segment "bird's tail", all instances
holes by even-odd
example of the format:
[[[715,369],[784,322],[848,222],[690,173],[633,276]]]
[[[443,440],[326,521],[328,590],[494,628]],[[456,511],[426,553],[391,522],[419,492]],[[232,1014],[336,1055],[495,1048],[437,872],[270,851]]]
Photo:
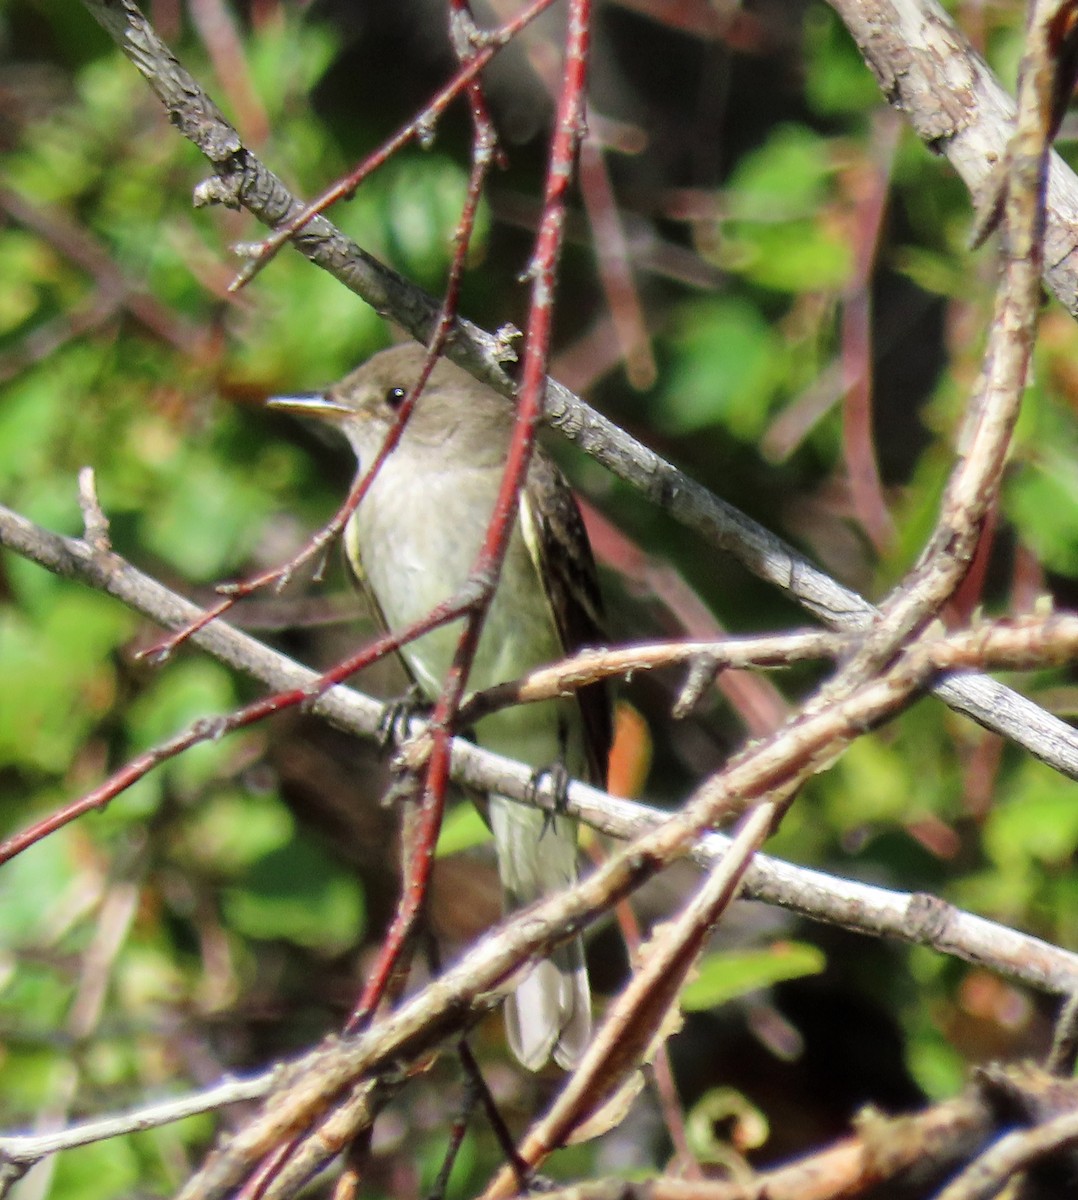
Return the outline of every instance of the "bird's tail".
[[[537,961],[505,1005],[508,1040],[514,1055],[529,1069],[538,1070],[551,1058],[564,1069],[575,1067],[591,1036],[590,993],[581,938],[577,937],[556,949],[550,957]],[[576,879],[576,822],[564,817],[552,816],[499,797],[491,797],[490,815],[507,910],[523,907],[571,885]]]

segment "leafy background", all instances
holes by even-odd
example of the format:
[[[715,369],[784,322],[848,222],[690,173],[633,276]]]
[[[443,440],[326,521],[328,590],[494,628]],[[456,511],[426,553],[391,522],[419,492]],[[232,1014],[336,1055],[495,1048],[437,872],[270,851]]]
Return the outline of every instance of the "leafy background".
[[[610,2],[598,15],[593,108],[629,137],[633,153],[607,154],[653,352],[619,365],[585,220],[575,221],[563,269],[555,371],[639,436],[873,598],[882,595],[916,556],[951,462],[954,426],[976,372],[995,274],[993,251],[968,252],[969,200],[948,170],[892,119],[836,17],[820,3],[754,6],[718,34],[690,33]],[[228,295],[233,243],[259,236],[246,216],[189,205],[205,167],[84,10],[70,0],[6,0],[0,29],[0,500],[52,529],[80,532],[76,472],[92,464],[117,552],[191,596],[284,558],[333,510],[352,469],[344,449],[261,409],[265,396],[328,383],[392,336],[368,308],[295,254],[284,253],[237,298]],[[172,761],[102,811],[48,838],[0,871],[0,1118],[8,1128],[110,1111],[269,1063],[339,1026],[395,901],[394,816],[378,804],[386,774],[378,754],[298,716],[286,717]],[[895,1109],[954,1092],[971,1063],[1043,1050],[1051,1005],[977,969],[741,905],[717,937],[672,1053],[697,1155],[720,1164],[745,1149],[761,1164],[836,1135],[866,1101]],[[1078,938],[1077,815],[1071,784],[928,699],[858,744],[800,798],[770,849],[795,861],[906,890],[925,890],[1068,946]],[[251,685],[192,651],[158,669],[136,656],[157,633],[113,602],[8,555],[0,563],[0,820],[10,833],[85,791],[127,759],[201,715],[228,710],[252,694]],[[438,4],[328,3],[305,11],[270,0],[235,9],[238,61],[199,31],[200,6],[157,0],[154,21],[258,151],[299,193],[312,196],[411,114],[451,68]],[[1077,338],[1070,318],[1049,306],[991,548],[958,603],[996,613],[1027,611],[1043,593],[1073,607],[1078,569]],[[674,633],[703,619],[743,632],[798,624],[791,606],[588,463],[555,448],[591,506],[649,555],[650,573],[632,573],[626,544],[595,524],[614,638]],[[551,111],[522,56],[489,80],[510,160],[483,207],[461,308],[489,328],[524,319],[524,269]],[[429,150],[403,153],[331,215],[365,247],[435,291],[443,280],[466,173],[467,123],[452,112]],[[672,804],[746,736],[747,712],[717,695],[683,723],[668,717],[676,677],[625,686],[625,775],[647,799]],[[87,1199],[172,1192],[214,1134],[206,1117],[73,1152],[34,1172],[36,1194]],[[417,1195],[432,1184],[461,1088],[451,1064],[441,1063],[380,1121],[371,1193]],[[869,305],[875,439],[894,536],[870,538],[851,505],[840,408],[845,311]],[[361,636],[340,568],[331,556],[323,579],[249,605],[239,619],[308,662],[328,665]],[[481,846],[441,861],[432,917],[447,954],[496,917],[498,885]],[[556,1160],[559,1176],[657,1166],[671,1153],[652,1105],[641,1103],[622,1130]],[[1022,22],[1021,8],[969,6],[955,14],[1005,80],[1013,79]],[[496,1094],[517,1127],[549,1087],[508,1067],[497,1020],[475,1038]],[[498,1160],[492,1137],[480,1128],[468,1138],[450,1192],[468,1194]],[[590,947],[598,991],[613,992],[626,974],[624,951],[609,928]],[[1070,716],[1078,698],[1069,671],[1017,681],[1051,710]],[[645,922],[671,911],[693,877],[674,871],[639,900]],[[756,694],[777,715],[813,678],[802,669]],[[864,228],[873,186],[888,188],[879,238]],[[387,667],[360,682],[391,696],[400,682]],[[873,257],[867,289],[857,282],[859,245]]]

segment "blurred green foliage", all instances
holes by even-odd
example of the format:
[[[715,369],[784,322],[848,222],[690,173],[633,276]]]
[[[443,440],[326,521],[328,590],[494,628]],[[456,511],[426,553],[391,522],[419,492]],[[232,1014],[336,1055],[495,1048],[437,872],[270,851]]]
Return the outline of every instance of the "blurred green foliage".
[[[697,975],[683,990],[680,1003],[686,1012],[712,1009],[741,996],[762,990],[780,982],[820,973],[825,968],[825,958],[818,948],[810,945],[785,943],[767,949],[745,952],[720,952],[706,955],[700,962]]]
[[[226,296],[235,243],[260,236],[247,216],[189,206],[206,168],[102,33],[64,5],[13,0],[0,16],[0,43],[11,62],[46,66],[53,97],[5,142],[0,255],[0,501],[55,530],[79,532],[76,472],[92,464],[116,549],[140,567],[205,600],[213,584],[283,560],[333,509],[347,480],[347,457],[259,410],[263,396],[330,382],[390,337],[380,318],[333,280],[287,249],[236,299]],[[652,227],[716,285],[691,287],[636,264],[659,370],[655,382],[635,394],[619,371],[595,382],[594,394],[613,416],[871,596],[883,595],[919,553],[950,466],[956,423],[976,375],[995,272],[991,252],[966,253],[969,201],[946,167],[903,132],[895,150],[871,288],[877,440],[895,539],[872,548],[849,505],[840,403],[841,312],[850,299],[864,180],[876,171],[878,90],[832,11],[813,3],[787,35],[800,44],[795,67],[778,58],[787,91],[777,114],[763,89],[736,102],[756,113],[716,179],[696,184],[711,215]],[[281,723],[201,747],[159,769],[110,806],[45,839],[0,870],[0,1120],[17,1126],[54,1107],[62,1116],[106,1112],[273,1060],[338,1026],[356,993],[356,960],[380,934],[371,914],[393,904],[312,799],[280,784],[292,727]],[[1067,945],[1078,937],[1073,786],[928,701],[861,741],[800,797],[770,849],[798,861],[909,891],[926,890]],[[251,685],[190,650],[158,669],[135,657],[156,635],[121,605],[8,555],[0,568],[0,773],[5,834],[53,812],[130,759],[202,716],[229,711],[251,695]],[[772,934],[718,952],[685,1000],[696,1011],[818,971],[793,987],[840,983],[872,1001],[881,1027],[902,1032],[902,1065],[931,1096],[954,1090],[969,1062],[1041,1049],[1045,1015],[1010,988],[925,952],[886,949],[869,961],[799,925],[796,943],[771,953]],[[1019,609],[1042,591],[1071,606],[1078,594],[1077,335],[1068,316],[1049,309],[982,588],[966,600],[994,613]],[[301,195],[312,196],[351,165],[332,129],[343,122],[360,143],[388,112],[319,113],[309,99],[350,41],[334,24],[277,8],[243,28],[243,53],[270,132],[256,150]],[[401,154],[330,216],[365,248],[436,293],[444,279],[467,172],[451,129],[430,151]],[[689,584],[729,629],[776,629],[798,620],[785,601],[699,545],[624,487],[570,461],[606,513]],[[201,1119],[60,1156],[49,1195],[82,1199],[173,1192],[214,1131]],[[493,327],[520,314],[528,243],[515,228],[534,163],[493,182],[475,233],[465,294],[469,314]],[[649,794],[674,800],[745,736],[739,715],[717,704],[680,729],[669,726],[669,687],[644,681],[631,689],[657,743]],[[436,1175],[458,1083],[444,1063],[413,1105],[392,1112],[381,1158],[409,1163],[426,1188]],[[566,348],[603,316],[591,250],[574,243],[566,253]],[[626,639],[672,628],[663,598],[621,585],[616,560],[607,572],[613,628]],[[992,63],[1012,77],[1022,21],[1020,10],[981,12]],[[499,1159],[492,1136],[480,1130],[467,1140],[449,1195],[464,1195]],[[180,57],[228,109],[231,103],[194,31],[177,39]],[[326,663],[355,639],[343,631],[293,635],[286,647]],[[1064,712],[1078,704],[1070,671],[1017,682]],[[583,1146],[555,1164],[554,1173],[588,1172],[594,1153]],[[473,846],[481,830],[462,809],[452,849]],[[535,1101],[520,1081],[504,1088],[515,1120]],[[371,772],[355,779],[356,805],[378,803]],[[793,701],[810,679],[794,673],[779,683]],[[494,1023],[477,1040],[492,1059],[501,1038]],[[723,1061],[686,1104],[723,1080]],[[385,870],[390,848],[366,848]]]

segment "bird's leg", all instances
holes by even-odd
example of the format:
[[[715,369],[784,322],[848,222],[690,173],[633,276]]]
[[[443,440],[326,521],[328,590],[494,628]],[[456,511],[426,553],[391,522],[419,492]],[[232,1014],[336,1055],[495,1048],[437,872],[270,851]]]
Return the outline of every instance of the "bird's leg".
[[[378,733],[378,744],[383,753],[398,750],[410,735],[410,723],[413,717],[421,716],[430,711],[430,705],[417,683],[412,682],[403,695],[386,702],[379,722]]]
[[[410,726],[413,717],[424,715],[430,707],[418,685],[413,682],[402,696],[386,702],[378,728],[378,745],[383,755],[392,753],[390,764],[390,779],[382,798],[382,804],[386,807],[408,806],[404,811],[409,812],[419,797],[422,759],[408,753],[409,742],[413,742]]]
[[[568,801],[568,790],[571,776],[563,761],[559,759],[550,765],[535,769],[530,776],[526,791],[527,800],[535,802],[544,781],[549,780],[552,796],[552,809],[544,813],[545,819],[540,838],[550,828],[556,816],[566,816]]]

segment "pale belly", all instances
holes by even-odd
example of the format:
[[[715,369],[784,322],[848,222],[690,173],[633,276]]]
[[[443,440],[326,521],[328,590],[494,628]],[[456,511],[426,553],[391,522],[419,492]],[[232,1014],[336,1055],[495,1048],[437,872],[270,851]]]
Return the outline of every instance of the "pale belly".
[[[485,533],[485,517],[493,507],[500,476],[494,471],[441,474],[420,482],[409,478],[407,487],[394,486],[391,457],[345,533],[351,548],[358,549],[368,583],[390,628],[396,631],[422,618],[461,588],[473,566]],[[565,656],[543,587],[518,527],[511,538],[497,591],[489,609],[468,681],[468,691],[521,677],[532,668]],[[573,699],[514,707],[486,718],[477,725],[476,736],[482,745],[541,768],[562,762],[573,775],[586,770],[579,715]],[[427,634],[402,649],[401,654],[422,690],[432,699],[439,694],[461,638],[462,622],[456,621]]]

